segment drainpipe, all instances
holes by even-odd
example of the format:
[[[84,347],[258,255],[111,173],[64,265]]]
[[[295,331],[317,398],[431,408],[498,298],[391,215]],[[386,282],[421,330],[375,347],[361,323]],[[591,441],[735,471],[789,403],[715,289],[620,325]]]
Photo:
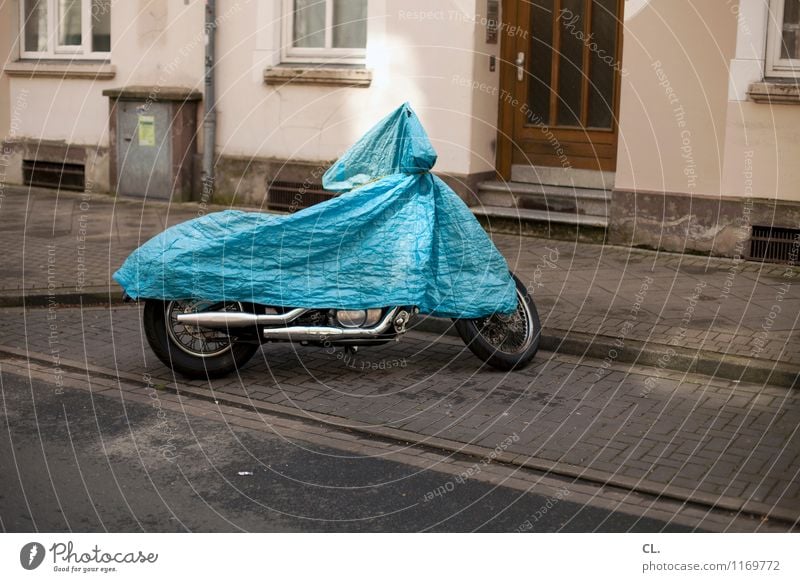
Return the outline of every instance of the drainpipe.
[[[205,80],[204,103],[204,143],[202,165],[202,203],[210,203],[213,195],[215,175],[214,168],[216,129],[215,85],[214,80],[215,50],[216,15],[216,0],[205,0]]]

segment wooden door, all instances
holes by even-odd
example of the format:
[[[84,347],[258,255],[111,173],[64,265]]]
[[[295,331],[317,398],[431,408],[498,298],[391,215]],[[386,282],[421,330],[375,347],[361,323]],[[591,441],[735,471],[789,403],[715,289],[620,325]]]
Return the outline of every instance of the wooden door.
[[[614,171],[616,161],[620,77],[623,72],[621,61],[623,0],[506,0],[503,5],[500,118],[497,165],[499,172],[508,179],[512,164],[536,165]]]

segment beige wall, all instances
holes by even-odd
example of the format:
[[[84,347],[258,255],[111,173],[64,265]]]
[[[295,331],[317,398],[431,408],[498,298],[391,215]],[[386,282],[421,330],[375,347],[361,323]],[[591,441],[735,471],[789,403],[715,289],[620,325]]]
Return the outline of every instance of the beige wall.
[[[718,195],[721,189],[727,122],[729,64],[734,55],[737,25],[735,0],[653,0],[625,23],[623,55],[623,74],[620,113],[620,134],[615,188],[628,190]]]
[[[725,151],[725,169],[722,192],[726,196],[758,198],[800,202],[800,105],[773,105],[749,102],[732,102],[728,109]]]
[[[15,33],[13,25],[13,8],[11,2],[0,2],[0,67],[9,62],[15,60],[16,57],[13,52]],[[9,134],[11,109],[10,100],[10,86],[8,77],[4,75],[0,74],[0,141]]]
[[[799,202],[800,195],[800,105],[773,105],[749,101],[747,90],[751,83],[761,81],[764,76],[767,35],[769,16],[766,0],[740,0],[736,54],[731,63],[726,125],[725,162],[722,189],[723,196],[746,197]]]
[[[263,84],[263,69],[279,63],[281,2],[277,0],[217,0],[219,18],[217,80],[218,104],[218,151],[224,155],[325,161],[337,158],[365,130],[404,101],[409,101],[419,114],[439,154],[436,170],[464,174],[493,169],[497,99],[486,92],[475,91],[454,79],[497,84],[497,73],[488,73],[488,51],[497,51],[500,45],[484,46],[483,27],[475,23],[479,0],[452,0],[432,5],[424,0],[370,0],[369,12],[367,64],[375,76],[369,89],[299,85],[276,87]],[[108,99],[102,96],[103,89],[132,85],[188,86],[203,89],[203,2],[178,0],[129,0],[112,4],[112,63],[116,70],[115,79],[99,81],[12,78],[10,82],[10,99],[27,94],[32,115],[25,115],[19,135],[91,145],[107,145],[107,121]]]
[[[112,10],[112,62],[118,70],[114,86],[138,85],[185,86],[202,88],[204,39],[203,31],[204,13],[204,2],[192,2],[186,3],[182,0],[128,0],[124,2],[114,2]],[[227,2],[217,2],[223,6]]]
[[[436,170],[463,174],[491,169],[494,163],[492,146],[497,109],[496,99],[454,82],[455,78],[472,80],[476,74],[476,43],[482,28],[475,25],[476,1],[442,2],[434,6],[424,0],[373,0],[369,7],[367,64],[374,76],[370,88],[355,88],[301,85],[267,86],[263,81],[264,68],[279,64],[279,3],[251,2],[233,16],[229,26],[221,27],[219,37],[219,150],[227,155],[323,160],[335,159],[375,122],[405,101],[409,101],[418,113],[439,154]],[[488,56],[477,58],[488,72]],[[221,11],[231,0],[219,2]],[[259,30],[253,30],[253,22],[259,23]]]
[[[472,173],[491,171],[495,169],[497,138],[497,129],[499,106],[499,96],[488,91],[473,90],[471,107],[468,112],[472,126],[470,145],[472,149],[470,169]],[[486,26],[482,24],[474,27],[474,53],[472,78],[479,84],[499,89],[500,49],[503,36],[508,34],[508,29],[501,27],[498,33],[497,44],[486,44]],[[478,0],[476,10],[479,21],[485,15],[486,3]],[[495,72],[490,72],[490,56],[494,56],[496,60]]]
[[[68,143],[107,146],[107,134],[108,102],[101,94],[102,89],[114,85],[113,83],[78,79],[69,79],[63,80],[44,78],[12,78],[10,81],[12,110],[16,104],[25,104],[24,115],[19,116],[18,137],[54,140],[62,140]]]
[[[23,99],[27,101],[26,114],[21,117],[18,132],[21,137],[61,140],[74,144],[107,146],[108,98],[102,96],[102,91],[108,88],[139,84],[184,85],[194,86],[202,82],[202,36],[198,36],[192,31],[202,30],[203,8],[201,2],[192,2],[187,5],[181,0],[131,0],[124,2],[114,2],[111,17],[112,45],[112,65],[117,68],[115,78],[107,80],[3,77],[9,81],[11,104]],[[18,1],[4,3],[13,7],[14,19],[17,13]]]

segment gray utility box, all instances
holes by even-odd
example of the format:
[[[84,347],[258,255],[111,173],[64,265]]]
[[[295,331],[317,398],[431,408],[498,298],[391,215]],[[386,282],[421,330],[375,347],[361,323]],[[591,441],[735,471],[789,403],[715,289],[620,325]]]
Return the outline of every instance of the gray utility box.
[[[193,166],[196,150],[197,108],[202,95],[199,91],[178,87],[162,87],[133,86],[103,91],[103,95],[110,98],[109,108],[110,120],[109,142],[110,150],[110,184],[118,195],[184,202],[193,199]]]

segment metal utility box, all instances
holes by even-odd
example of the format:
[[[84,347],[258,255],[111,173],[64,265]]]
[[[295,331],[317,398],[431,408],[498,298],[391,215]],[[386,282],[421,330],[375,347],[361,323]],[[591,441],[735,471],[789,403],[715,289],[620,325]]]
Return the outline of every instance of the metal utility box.
[[[118,195],[149,198],[179,202],[191,200],[193,191],[193,166],[196,150],[197,108],[203,94],[192,89],[176,87],[152,87],[134,86],[103,91],[103,95],[109,97],[110,130],[109,134],[110,150],[110,182]]]

